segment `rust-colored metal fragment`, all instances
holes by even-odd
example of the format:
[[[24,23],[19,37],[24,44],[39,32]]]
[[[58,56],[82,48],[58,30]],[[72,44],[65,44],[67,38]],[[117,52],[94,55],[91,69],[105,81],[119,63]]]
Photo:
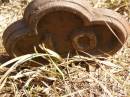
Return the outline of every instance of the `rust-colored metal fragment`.
[[[26,24],[25,24],[23,20],[18,20],[20,21],[17,21],[11,25],[7,28],[3,35],[3,45],[5,46],[6,50],[10,56],[15,57],[13,56],[18,56],[26,54],[32,53],[36,52],[34,51],[34,47],[35,45],[38,49],[38,46],[36,46],[40,43],[38,43],[38,39],[36,37],[29,34],[30,30],[28,29]]]
[[[59,53],[61,56],[66,57],[69,52],[71,56],[76,54],[77,52],[81,53],[82,52],[80,51],[89,53],[95,55],[103,55],[106,53],[112,55],[118,51],[123,45],[127,39],[127,35],[130,31],[130,27],[128,27],[129,25],[121,15],[113,11],[108,9],[96,8],[92,8],[88,5],[86,0],[34,0],[29,4],[25,10],[24,16],[21,25],[21,22],[17,24],[17,23],[14,24],[6,30],[3,36],[4,44],[7,51],[10,55],[15,56],[11,53],[16,53],[14,54],[18,56],[20,55],[34,52],[34,46],[37,47],[38,51],[41,52],[41,51],[38,46],[39,44],[43,44],[48,48],[53,50]],[[22,45],[24,50],[22,50],[21,51]],[[12,46],[13,43],[16,44]]]

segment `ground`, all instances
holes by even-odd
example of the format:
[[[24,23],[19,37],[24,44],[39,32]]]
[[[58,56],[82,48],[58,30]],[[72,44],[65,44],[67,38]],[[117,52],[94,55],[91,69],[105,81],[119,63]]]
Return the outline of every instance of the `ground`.
[[[3,62],[9,60],[5,51],[2,44],[2,39],[0,42],[0,53],[4,61],[1,62],[0,71],[0,97],[130,97],[130,56],[129,41],[125,44],[123,48],[115,55],[108,58],[102,57],[97,57],[89,55],[86,55],[87,57],[76,56],[71,58],[62,58],[56,53],[52,51],[47,50],[47,54],[30,54],[15,58],[3,64]],[[31,0],[10,0],[10,3],[0,4],[0,34],[1,36],[8,25],[19,19],[21,19],[25,8]],[[126,0],[97,0],[93,1],[93,4],[90,0],[91,5],[95,7],[102,7],[111,8],[111,9],[121,13],[125,17],[128,22],[130,17],[129,18],[130,13],[129,8],[130,3]],[[48,62],[48,65],[37,62],[31,59],[38,56],[42,56],[42,58]]]

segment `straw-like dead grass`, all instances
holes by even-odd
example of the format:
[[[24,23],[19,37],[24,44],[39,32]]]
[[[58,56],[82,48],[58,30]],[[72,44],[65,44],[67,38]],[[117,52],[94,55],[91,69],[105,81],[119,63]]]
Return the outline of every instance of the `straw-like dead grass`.
[[[112,57],[107,58],[103,57],[97,57],[87,54],[86,53],[86,57],[80,56],[75,56],[70,58],[68,53],[68,57],[63,59],[56,53],[50,50],[40,47],[47,52],[44,54],[36,52],[35,54],[30,54],[21,56],[8,61],[0,66],[0,97],[129,97],[130,95],[130,64],[129,66],[130,60],[130,54],[129,56],[130,48],[124,47],[119,53]],[[0,7],[0,29],[1,35],[4,30],[8,25],[17,20],[21,18],[25,7],[31,1],[21,0],[12,0],[12,2],[8,4],[2,4]],[[98,0],[96,4],[93,0],[94,7],[108,7],[123,14],[126,19],[129,19],[129,2],[126,0]],[[40,57],[40,61],[32,60]],[[43,60],[46,62],[44,63],[40,62]]]

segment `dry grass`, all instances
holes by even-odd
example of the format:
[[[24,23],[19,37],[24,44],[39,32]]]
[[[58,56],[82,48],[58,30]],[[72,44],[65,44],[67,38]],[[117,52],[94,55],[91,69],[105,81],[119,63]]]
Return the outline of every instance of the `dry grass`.
[[[30,54],[18,57],[11,60],[5,63],[0,66],[0,97],[129,97],[130,95],[130,58],[130,54],[129,56],[130,49],[126,47],[122,48],[122,50],[115,55],[115,56],[107,58],[101,57],[97,57],[87,54],[86,53],[86,57],[79,56],[75,56],[71,58],[70,58],[68,53],[68,57],[63,59],[59,55],[54,52],[49,50],[42,47],[41,48],[46,50],[45,54],[38,53],[34,54]],[[4,30],[8,25],[17,20],[21,18],[24,10],[29,1],[25,2],[25,0],[15,0],[8,4],[4,4],[0,6],[0,29],[1,35]],[[126,0],[106,0],[108,1],[102,0],[98,0],[98,4],[93,2],[94,7],[105,7],[110,8],[119,12],[124,15],[125,19],[129,19],[129,2]],[[39,57],[41,61],[42,60],[46,61],[46,63],[41,63],[31,59],[37,58],[35,57]]]

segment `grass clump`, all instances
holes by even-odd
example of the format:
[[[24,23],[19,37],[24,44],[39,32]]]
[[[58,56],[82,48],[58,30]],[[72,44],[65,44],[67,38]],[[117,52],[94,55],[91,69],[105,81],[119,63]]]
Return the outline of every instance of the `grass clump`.
[[[0,88],[0,94],[3,95],[11,95],[8,97],[62,97],[83,97],[96,96],[101,97],[99,96],[108,97],[118,97],[127,96],[129,92],[129,85],[130,87],[129,80],[129,69],[120,63],[121,64],[116,64],[117,60],[111,59],[112,58],[107,59],[102,57],[95,57],[91,55],[85,55],[88,57],[79,56],[75,56],[71,58],[65,58],[57,57],[58,54],[51,53],[43,54],[38,53],[34,54],[30,54],[18,57],[7,62],[0,66],[1,71]],[[48,62],[46,63],[35,62],[34,58],[36,58],[37,57],[41,57],[41,60],[45,60]],[[12,63],[11,67],[7,67],[7,66]]]

